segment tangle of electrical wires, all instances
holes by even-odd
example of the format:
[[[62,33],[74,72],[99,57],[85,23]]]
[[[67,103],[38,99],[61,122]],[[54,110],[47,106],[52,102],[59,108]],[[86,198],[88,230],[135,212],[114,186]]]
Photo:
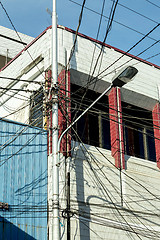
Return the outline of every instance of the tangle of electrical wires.
[[[145,34],[135,29],[130,27],[131,26],[125,25],[126,24],[120,22],[120,21],[113,20],[113,22],[115,22],[117,24],[130,30],[144,36]],[[85,9],[96,14],[97,15],[101,15],[100,13],[88,7],[85,7]],[[79,6],[81,6],[81,4],[76,2],[72,0],[68,0],[75,4]],[[157,41],[155,38],[148,36],[146,37],[152,40]],[[105,15],[102,15],[104,18],[108,19],[110,18]],[[150,19],[151,21],[157,23],[157,22],[152,19]],[[149,21],[148,17],[143,15],[143,17],[147,18]],[[138,14],[141,14],[137,12],[135,12]]]
[[[157,237],[156,233],[153,232],[153,236],[154,234],[156,238]],[[137,220],[139,220],[142,225],[143,223],[143,221],[142,223],[140,219]],[[146,226],[145,226],[146,228],[148,227]],[[139,235],[138,237],[140,238]],[[86,151],[86,148],[85,149]],[[85,155],[84,154],[84,156],[85,156]],[[92,156],[92,158],[93,158],[93,157]],[[95,174],[95,173],[94,172],[94,174]],[[106,177],[106,176],[105,175],[105,177]],[[148,228],[148,230],[149,230],[149,229]]]
[[[87,0],[83,0],[83,2],[80,15],[79,17],[79,21],[76,32],[74,41],[70,54],[69,60],[68,61],[67,66],[69,66],[69,64],[74,53],[77,40],[78,32],[81,24],[83,13],[84,8],[86,1]]]
[[[105,36],[103,42],[101,46],[101,48],[95,63],[94,68],[92,72],[92,75],[88,77],[86,90],[81,99],[81,101],[79,105],[79,107],[77,111],[77,113],[78,113],[84,98],[88,90],[88,88],[91,82],[96,69],[98,63],[100,58],[103,53],[104,44],[108,35],[108,34],[111,29],[114,17],[118,2],[118,0],[115,1],[117,2],[113,1],[113,3],[111,9],[109,18],[106,30]],[[93,63],[93,60],[95,49],[94,49],[93,54],[92,61]],[[104,5],[105,2],[104,2],[102,7],[102,11],[103,11]],[[92,64],[91,62],[90,71],[91,73]],[[99,28],[101,23],[101,18],[100,21]],[[75,119],[77,115],[78,114],[75,114]],[[95,81],[94,86],[96,83]],[[101,60],[102,62],[102,57]],[[100,72],[100,69],[99,70]],[[73,120],[74,122],[74,119]]]

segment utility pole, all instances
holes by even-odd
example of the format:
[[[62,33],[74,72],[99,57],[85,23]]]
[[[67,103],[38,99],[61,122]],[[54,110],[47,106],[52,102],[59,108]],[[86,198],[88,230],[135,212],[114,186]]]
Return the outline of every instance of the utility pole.
[[[53,215],[53,221],[52,236],[52,240],[59,240],[60,238],[60,232],[59,225],[60,227],[59,221],[60,223],[59,216],[59,171],[57,154],[58,146],[58,75],[57,50],[57,21],[56,4],[56,0],[53,0],[52,24],[52,46],[51,44],[52,50],[52,101],[52,123],[53,121],[52,128],[52,171],[53,191],[53,199],[52,203]]]
[[[121,205],[123,208],[123,184],[122,184],[123,182],[122,178],[123,162],[122,164],[123,160],[122,145],[122,139],[121,124],[121,115],[120,111],[119,96],[120,98],[119,92],[120,88],[118,87],[116,87],[117,100],[118,116],[118,123],[119,139],[119,143],[120,159],[120,166],[118,166],[120,169],[120,182],[121,198]]]

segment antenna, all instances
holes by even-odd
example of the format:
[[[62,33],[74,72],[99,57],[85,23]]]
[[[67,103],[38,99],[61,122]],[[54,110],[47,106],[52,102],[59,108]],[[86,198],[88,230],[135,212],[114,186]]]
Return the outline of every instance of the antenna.
[[[50,9],[48,8],[46,8],[46,12],[52,17],[52,13]]]

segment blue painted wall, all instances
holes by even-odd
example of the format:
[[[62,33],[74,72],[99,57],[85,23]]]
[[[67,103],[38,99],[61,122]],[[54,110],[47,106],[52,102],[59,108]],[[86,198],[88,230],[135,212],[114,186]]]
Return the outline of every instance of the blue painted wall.
[[[6,121],[0,121],[0,202],[5,202],[9,204],[9,210],[0,210],[0,239],[12,240],[19,239],[21,240],[26,239],[47,239],[47,132],[41,129],[27,126],[17,123]]]

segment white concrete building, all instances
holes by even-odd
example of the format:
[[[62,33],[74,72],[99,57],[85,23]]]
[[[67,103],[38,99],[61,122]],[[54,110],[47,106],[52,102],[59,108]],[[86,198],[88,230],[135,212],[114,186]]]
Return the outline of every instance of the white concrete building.
[[[22,50],[24,49],[24,47],[28,45],[34,38],[24,34],[18,32],[16,33],[15,31],[2,26],[0,26],[0,43],[1,41],[0,48],[0,69],[5,65],[13,58]]]
[[[111,92],[97,103],[75,126],[75,130],[78,134],[78,137],[73,130],[62,140],[61,152],[66,160],[60,162],[60,219],[61,239],[67,239],[67,223],[66,216],[69,211],[68,227],[70,225],[71,239],[91,240],[98,239],[107,239],[111,240],[122,239],[160,239],[160,226],[159,222],[160,212],[160,195],[159,191],[160,177],[160,111],[158,87],[160,83],[160,67],[105,44],[102,50],[102,43],[81,34],[78,34],[76,47],[67,72],[66,68],[75,36],[75,31],[58,25],[58,61],[59,83],[59,135],[65,129],[71,118],[72,120],[98,97],[111,83],[113,77],[122,67],[130,65],[138,68],[138,73],[133,80],[120,89],[113,88]],[[6,118],[33,125],[50,128],[50,90],[49,86],[51,77],[51,28],[49,27],[4,67],[0,74],[1,82],[0,97],[0,116]],[[66,188],[67,160],[70,156],[70,202],[67,210],[67,192]],[[103,53],[95,67],[101,48]],[[51,154],[52,150],[49,144],[48,150]],[[121,123],[119,129],[118,118]]]

